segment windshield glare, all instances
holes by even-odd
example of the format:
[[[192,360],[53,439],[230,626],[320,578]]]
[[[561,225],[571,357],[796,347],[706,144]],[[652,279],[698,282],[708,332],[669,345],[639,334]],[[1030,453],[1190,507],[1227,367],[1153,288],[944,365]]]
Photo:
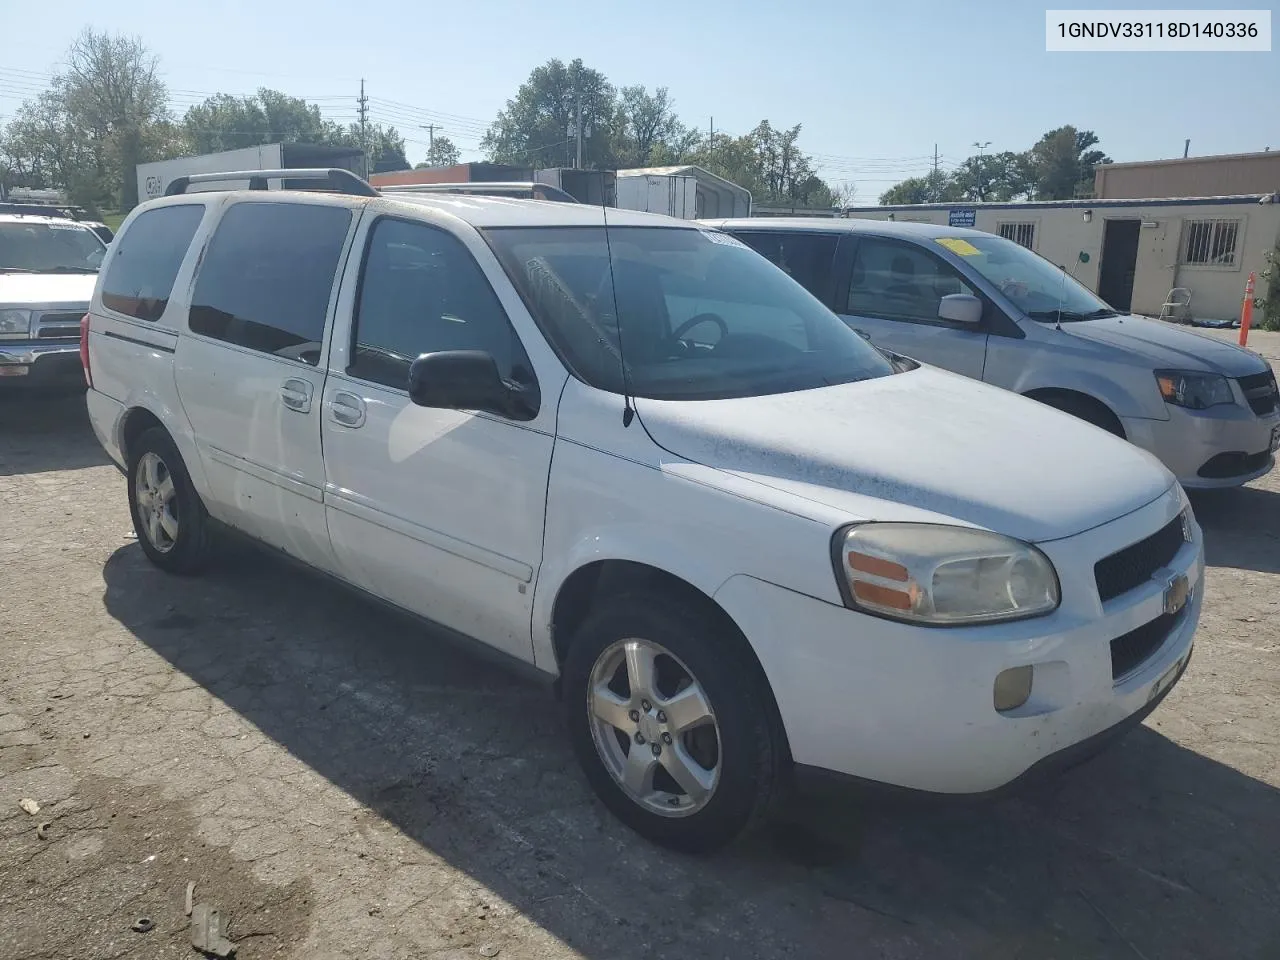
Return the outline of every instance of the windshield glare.
[[[625,355],[628,388],[634,396],[673,400],[723,399],[790,392],[893,374],[890,362],[783,272],[738,241],[718,232],[681,228],[623,227],[605,230],[597,227],[493,228],[484,232],[547,338],[579,377],[597,388],[623,393],[622,359]]]
[[[957,255],[969,266],[988,280],[1031,319],[1047,322],[1070,322],[1117,315],[1115,311],[1062,269],[1018,243],[998,236],[967,236],[962,238],[940,238],[936,242]]]
[[[73,223],[17,222],[0,222],[0,272],[58,273],[97,273],[107,250],[93,231]]]

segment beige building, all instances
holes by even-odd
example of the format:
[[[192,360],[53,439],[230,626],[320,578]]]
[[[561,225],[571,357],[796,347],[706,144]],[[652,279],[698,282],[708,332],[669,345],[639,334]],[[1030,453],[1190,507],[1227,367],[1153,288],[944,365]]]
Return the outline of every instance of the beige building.
[[[936,204],[849,208],[844,215],[859,218],[973,227],[1017,241],[1066,269],[1115,308],[1156,317],[1175,286],[1191,290],[1190,315],[1202,319],[1239,319],[1248,273],[1265,269],[1265,256],[1280,240],[1280,197],[1260,195],[1170,199],[1082,200],[1010,203]]]
[[[1101,164],[1095,167],[1094,198],[1099,199],[1131,199],[1148,198],[1211,197],[1280,192],[1280,151],[1122,163]]]

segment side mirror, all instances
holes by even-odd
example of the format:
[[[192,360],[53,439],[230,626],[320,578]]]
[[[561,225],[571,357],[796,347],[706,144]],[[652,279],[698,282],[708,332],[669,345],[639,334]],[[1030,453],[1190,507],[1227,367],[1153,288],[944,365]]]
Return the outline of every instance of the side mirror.
[[[938,315],[939,319],[950,321],[967,325],[975,325],[981,322],[983,311],[983,303],[978,297],[967,294],[951,294],[942,297],[939,306]]]
[[[538,412],[538,399],[536,386],[529,388],[507,382],[502,379],[493,356],[485,351],[446,351],[420,355],[409,368],[408,391],[413,403],[422,407],[483,411],[518,420],[532,419]]]

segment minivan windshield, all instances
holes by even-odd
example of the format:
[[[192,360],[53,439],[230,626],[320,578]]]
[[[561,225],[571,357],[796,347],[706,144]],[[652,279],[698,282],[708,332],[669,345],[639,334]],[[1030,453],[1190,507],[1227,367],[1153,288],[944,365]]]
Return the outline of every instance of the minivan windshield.
[[[935,242],[962,258],[963,262],[987,279],[1031,319],[1046,322],[1082,321],[1117,315],[1115,311],[1062,269],[1018,243],[1002,237],[969,235],[962,238],[937,238]]]
[[[593,386],[616,393],[624,392],[623,357],[627,373],[625,386],[634,396],[673,400],[724,399],[792,392],[893,374],[891,362],[782,271],[735,239],[717,231],[666,227],[609,227],[585,227],[489,228],[484,233],[549,341],[578,377]]]
[[[98,273],[107,248],[94,232],[78,224],[18,220],[0,222],[0,273]]]

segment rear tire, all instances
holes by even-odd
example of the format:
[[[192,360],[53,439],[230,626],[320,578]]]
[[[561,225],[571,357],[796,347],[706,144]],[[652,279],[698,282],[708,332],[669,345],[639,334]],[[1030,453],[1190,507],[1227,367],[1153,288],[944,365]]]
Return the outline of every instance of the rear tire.
[[[784,737],[774,717],[769,693],[742,643],[714,613],[669,593],[646,591],[612,597],[591,611],[573,638],[564,669],[564,695],[572,744],[589,782],[613,814],[652,842],[687,852],[708,852],[721,848],[765,821],[781,789],[786,760]],[[632,683],[633,674],[643,677],[647,661],[652,667],[652,682]]]
[[[168,572],[183,575],[193,575],[204,569],[210,559],[212,544],[209,518],[177,448],[169,434],[161,427],[152,427],[143,432],[130,446],[130,459],[128,471],[128,497],[134,528],[143,551],[154,565]]]

